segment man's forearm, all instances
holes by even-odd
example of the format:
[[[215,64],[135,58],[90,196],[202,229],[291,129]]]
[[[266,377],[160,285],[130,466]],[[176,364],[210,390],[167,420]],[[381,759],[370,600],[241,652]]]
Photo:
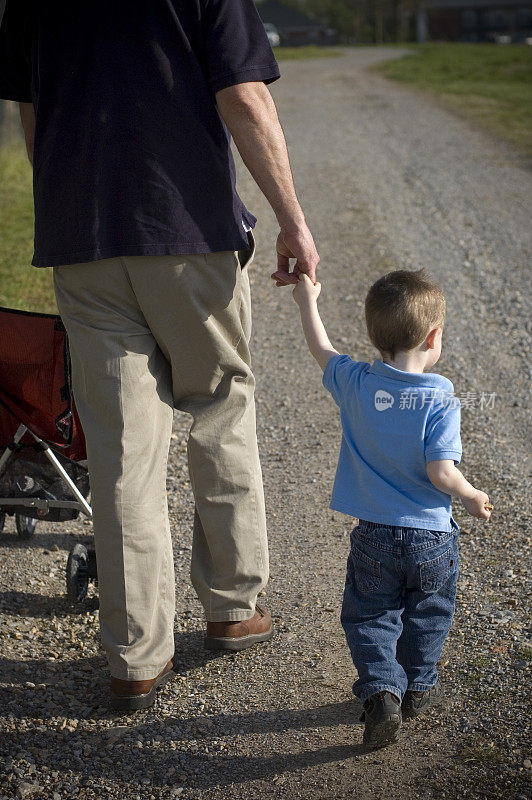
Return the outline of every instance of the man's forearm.
[[[245,83],[218,92],[216,96],[219,111],[227,126],[246,166],[273,209],[281,228],[288,229],[297,227],[304,222],[304,216],[295,191],[285,139],[277,114],[274,102],[267,87],[262,83]]]
[[[33,165],[33,155],[35,132],[35,113],[33,103],[19,103],[19,107],[21,120],[24,131],[27,152],[30,163]]]

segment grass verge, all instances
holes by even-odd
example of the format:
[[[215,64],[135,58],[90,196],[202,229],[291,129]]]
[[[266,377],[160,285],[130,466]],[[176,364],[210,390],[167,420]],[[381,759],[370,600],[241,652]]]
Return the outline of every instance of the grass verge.
[[[397,60],[378,65],[374,68],[388,78],[410,84],[438,95],[454,110],[463,116],[483,126],[499,137],[509,142],[528,158],[532,159],[532,47],[523,45],[470,44],[450,43],[432,44],[413,47],[413,53]]]
[[[333,57],[337,57],[342,55],[341,51],[330,47],[313,45],[308,46],[294,47],[276,47],[274,51],[277,61],[288,60],[294,60],[311,59]]]
[[[0,149],[0,229],[2,233],[0,240],[0,305],[34,311],[56,313],[56,307],[52,284],[52,271],[48,269],[37,269],[31,266],[33,247],[33,216],[32,171],[27,159],[24,144],[14,143]]]

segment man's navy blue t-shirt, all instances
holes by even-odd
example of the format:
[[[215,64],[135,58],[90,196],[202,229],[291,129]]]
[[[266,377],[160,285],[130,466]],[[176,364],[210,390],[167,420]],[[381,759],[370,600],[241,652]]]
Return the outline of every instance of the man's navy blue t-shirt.
[[[0,98],[35,104],[36,130],[34,154],[35,246],[33,265],[45,267],[123,256],[215,252],[249,247],[244,227],[250,229],[256,221],[244,206],[235,189],[235,168],[230,149],[230,137],[216,107],[215,93],[224,88],[249,81],[271,82],[280,76],[278,67],[253,0],[93,0],[83,3],[60,0],[8,0],[0,29]]]

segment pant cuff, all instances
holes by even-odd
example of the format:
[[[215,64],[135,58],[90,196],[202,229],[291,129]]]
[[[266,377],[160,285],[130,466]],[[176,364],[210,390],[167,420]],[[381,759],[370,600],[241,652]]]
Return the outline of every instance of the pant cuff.
[[[367,684],[353,692],[355,695],[363,704],[372,695],[382,691],[387,691],[393,694],[402,702],[403,692],[398,688],[389,684]]]
[[[427,691],[431,689],[435,685],[437,681],[435,681],[429,684],[417,682],[408,684],[408,691]]]
[[[111,668],[110,669],[112,677],[114,677],[120,680],[132,681],[143,680],[150,680],[156,678],[161,672],[172,657],[173,656],[169,656],[164,663],[159,666],[126,669],[125,671]]]
[[[251,610],[247,609],[240,609],[232,611],[214,612],[209,613],[208,622],[238,622],[250,619],[255,615],[255,607]]]

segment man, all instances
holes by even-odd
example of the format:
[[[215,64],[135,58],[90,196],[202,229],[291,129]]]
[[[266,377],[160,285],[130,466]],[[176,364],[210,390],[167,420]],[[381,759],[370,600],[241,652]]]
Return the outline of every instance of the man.
[[[188,444],[189,470],[196,503],[191,578],[207,617],[206,647],[237,650],[272,637],[271,615],[255,602],[269,575],[262,481],[255,433],[254,382],[249,359],[250,303],[247,267],[254,252],[251,231],[256,221],[238,197],[227,129],[279,221],[277,285],[295,282],[300,271],[314,279],[319,258],[294,190],[283,133],[267,85],[280,75],[253,0],[95,0],[89,4],[8,0],[0,33],[0,97],[19,102],[29,157],[34,166],[35,267],[53,267],[58,306],[69,335],[76,400],[87,441],[99,583],[101,636],[111,670],[111,704],[124,711],[150,706],[157,688],[172,677],[175,588],[165,489],[166,466],[174,406],[193,416]],[[297,258],[293,273],[288,261]]]

